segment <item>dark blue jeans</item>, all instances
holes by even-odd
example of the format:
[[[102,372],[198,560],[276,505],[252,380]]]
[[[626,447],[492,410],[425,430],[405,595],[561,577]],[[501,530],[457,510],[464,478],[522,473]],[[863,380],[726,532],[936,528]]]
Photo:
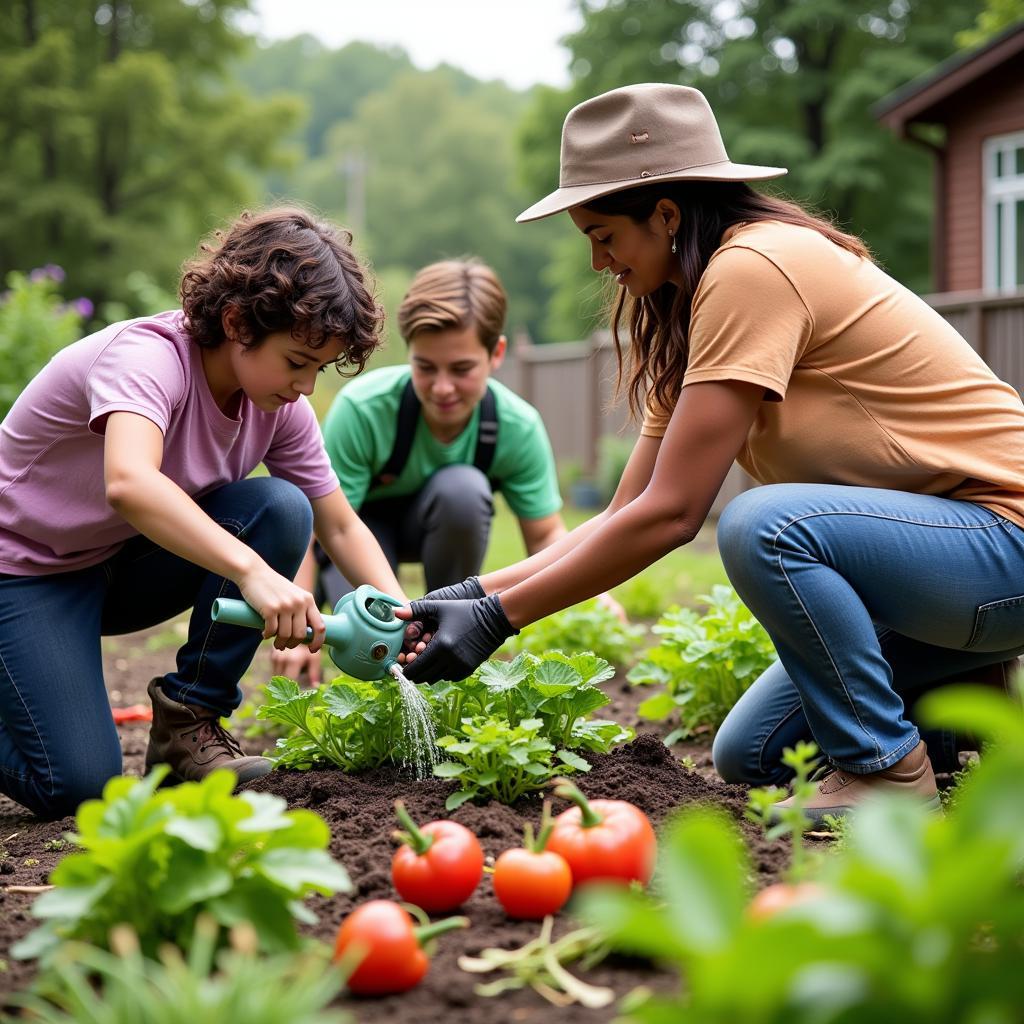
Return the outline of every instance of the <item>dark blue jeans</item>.
[[[44,818],[58,818],[73,812],[82,800],[99,796],[107,779],[122,772],[121,749],[103,680],[100,638],[151,627],[193,608],[186,641],[177,653],[177,668],[165,676],[161,686],[169,697],[230,715],[242,699],[237,683],[250,664],[262,637],[257,630],[211,622],[211,602],[219,596],[240,597],[233,583],[162,549],[141,535],[128,542],[116,555],[96,566],[72,572],[39,576],[0,576],[0,791]],[[245,542],[279,573],[293,579],[310,539],[313,510],[300,489],[281,479],[264,477],[235,482],[202,497],[197,503],[214,521]]]
[[[1024,653],[1024,530],[981,505],[939,497],[870,488],[832,485],[782,484],[755,488],[730,502],[718,524],[718,543],[730,582],[773,640],[780,660],[759,678],[732,709],[714,740],[713,757],[718,772],[729,781],[757,785],[789,781],[780,760],[784,748],[812,738],[835,766],[860,775],[890,767],[916,746],[922,735],[911,711],[917,697],[953,678],[970,681],[972,672]],[[956,739],[951,733],[925,735],[936,769],[956,768]]]
[[[359,516],[378,541],[396,575],[399,563],[422,563],[427,591],[460,582],[479,573],[486,554],[494,509],[491,484],[483,472],[471,465],[455,464],[436,470],[419,491],[406,496],[365,503],[359,510]],[[318,546],[316,551],[319,570],[317,597],[322,605],[325,601],[333,608],[341,597],[354,589]]]

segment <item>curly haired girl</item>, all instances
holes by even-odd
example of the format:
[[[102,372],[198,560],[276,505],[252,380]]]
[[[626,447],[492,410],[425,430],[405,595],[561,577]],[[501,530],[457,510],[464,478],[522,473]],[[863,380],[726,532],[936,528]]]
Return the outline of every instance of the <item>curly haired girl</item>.
[[[61,351],[26,388],[0,427],[0,790],[44,818],[65,816],[121,770],[121,751],[103,681],[100,636],[144,629],[193,608],[187,638],[177,654],[177,670],[150,681],[154,720],[145,764],[170,763],[172,780],[197,780],[219,766],[231,768],[243,782],[269,771],[268,760],[246,756],[219,722],[240,704],[239,682],[261,639],[257,631],[211,622],[210,605],[220,595],[240,596],[261,613],[277,648],[295,646],[312,626],[314,650],[324,642],[324,622],[312,596],[291,582],[313,532],[345,575],[400,596],[402,591],[378,544],[347,503],[327,457],[309,397],[322,370],[358,373],[378,343],[382,316],[347,234],[297,208],[276,208],[242,216],[186,265],[181,284],[182,309],[111,325]],[[270,476],[249,476],[262,462]]]

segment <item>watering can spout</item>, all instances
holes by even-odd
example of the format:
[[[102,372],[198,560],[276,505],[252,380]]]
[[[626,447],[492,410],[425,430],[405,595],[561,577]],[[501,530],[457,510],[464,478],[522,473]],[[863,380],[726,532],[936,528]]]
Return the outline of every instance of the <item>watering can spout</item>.
[[[331,615],[324,615],[326,630],[325,645],[336,666],[348,674],[364,680],[377,680],[389,674],[398,657],[404,638],[405,622],[396,618],[394,609],[402,606],[403,602],[368,585],[363,585],[340,599]],[[219,598],[213,602],[211,613],[213,621],[260,629],[265,625],[263,617],[243,600]],[[304,642],[309,643],[313,638],[313,630],[309,628]]]

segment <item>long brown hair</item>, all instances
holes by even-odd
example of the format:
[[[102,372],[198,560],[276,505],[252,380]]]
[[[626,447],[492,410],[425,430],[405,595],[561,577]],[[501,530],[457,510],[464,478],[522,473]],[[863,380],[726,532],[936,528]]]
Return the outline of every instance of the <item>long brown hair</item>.
[[[631,415],[640,417],[649,391],[656,405],[671,409],[681,389],[688,359],[691,304],[701,278],[713,253],[720,247],[723,233],[734,224],[771,220],[814,229],[840,247],[863,258],[872,258],[863,242],[793,202],[756,192],[746,183],[701,181],[654,184],[625,190],[588,202],[586,209],[602,215],[627,216],[638,224],[650,219],[660,198],[671,199],[681,210],[681,224],[676,236],[684,280],[681,289],[667,282],[651,294],[634,300],[621,288],[611,307],[611,327],[618,363],[617,391],[621,393],[627,369],[618,328],[625,312],[628,317],[630,338],[626,391]]]

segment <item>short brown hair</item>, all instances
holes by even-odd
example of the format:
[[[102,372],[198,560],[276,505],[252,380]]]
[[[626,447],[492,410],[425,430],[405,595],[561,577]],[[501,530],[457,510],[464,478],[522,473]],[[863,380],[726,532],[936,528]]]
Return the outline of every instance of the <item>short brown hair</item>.
[[[367,281],[367,273],[351,250],[352,235],[296,206],[284,206],[242,215],[224,232],[216,231],[214,241],[200,244],[200,254],[185,264],[179,292],[192,339],[201,347],[214,348],[225,342],[223,315],[227,308],[238,310],[242,344],[257,348],[272,332],[287,331],[316,349],[335,337],[344,344],[336,365],[358,373],[381,340],[383,313]]]
[[[398,310],[398,328],[407,345],[417,333],[474,327],[482,344],[492,354],[503,331],[507,308],[507,296],[493,269],[474,259],[442,261],[426,266],[417,273]]]

